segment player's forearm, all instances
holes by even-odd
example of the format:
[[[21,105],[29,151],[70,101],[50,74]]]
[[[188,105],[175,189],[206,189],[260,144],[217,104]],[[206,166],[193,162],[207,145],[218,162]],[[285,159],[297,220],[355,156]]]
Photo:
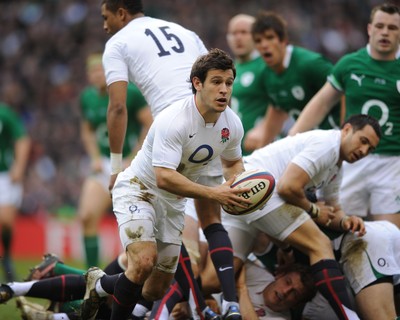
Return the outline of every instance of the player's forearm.
[[[250,299],[250,298],[247,287],[245,285],[239,292],[239,302],[241,314],[243,315],[243,320],[257,320],[259,319],[257,314],[254,309],[254,307]]]
[[[314,96],[307,104],[301,113],[299,117],[289,132],[289,135],[293,135],[300,132],[304,132],[312,129],[318,126],[328,114],[336,103],[338,102],[341,96],[340,92],[333,88],[331,84],[327,82]]]
[[[275,139],[280,133],[282,131],[283,125],[288,116],[287,112],[278,109],[272,106],[269,106],[268,109],[266,118],[264,122],[264,127],[262,141],[262,145],[261,147],[266,145],[274,141]]]
[[[322,108],[322,105],[318,102],[315,96],[307,105],[301,113],[299,117],[289,132],[289,135],[293,135],[297,133],[311,130],[317,127],[323,120],[329,111],[327,108]]]
[[[110,104],[108,109],[107,118],[107,123],[109,139],[111,153],[122,153],[123,146],[126,133],[127,123],[128,119],[127,118],[127,113],[126,106],[118,104],[114,105]]]
[[[155,169],[156,175],[156,181],[159,188],[169,192],[183,197],[194,198],[211,198],[212,192],[212,188],[202,185],[195,183],[179,173],[173,169],[169,169],[156,167]]]
[[[225,160],[221,158],[222,165],[223,169],[223,173],[225,180],[229,180],[232,176],[235,176],[241,173],[245,170],[242,159],[235,161],[231,161]]]

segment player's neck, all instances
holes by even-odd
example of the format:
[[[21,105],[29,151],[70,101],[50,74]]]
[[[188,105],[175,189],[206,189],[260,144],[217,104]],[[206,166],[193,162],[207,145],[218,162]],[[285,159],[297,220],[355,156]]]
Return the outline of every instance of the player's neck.
[[[372,59],[373,58],[374,60],[383,61],[391,61],[396,60],[397,56],[397,51],[390,52],[386,53],[381,53],[376,50],[371,46],[369,48],[369,53]]]
[[[257,51],[253,50],[253,51],[249,53],[244,55],[240,55],[235,57],[237,62],[242,63],[248,62],[254,60],[258,57],[259,57],[259,53]]]
[[[138,13],[137,13],[133,15],[129,15],[128,23],[133,20],[139,18],[146,16],[143,14],[145,13],[140,12]]]
[[[203,104],[201,100],[198,96],[199,95],[195,95],[195,104],[198,111],[204,120],[205,124],[215,124],[219,118],[220,114],[220,113],[215,110],[210,108]]]

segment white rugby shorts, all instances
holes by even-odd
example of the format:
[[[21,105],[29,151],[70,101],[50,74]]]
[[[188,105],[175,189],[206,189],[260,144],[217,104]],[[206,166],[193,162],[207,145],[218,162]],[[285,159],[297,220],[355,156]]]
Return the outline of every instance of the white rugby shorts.
[[[399,213],[400,211],[400,173],[400,156],[387,156],[371,154],[365,158],[352,164],[346,163],[343,164],[343,178],[340,193],[340,202],[343,209],[348,215],[357,215],[362,217],[366,217],[368,213],[374,215]]]
[[[22,183],[15,183],[11,182],[10,177],[8,172],[2,172],[0,175],[0,205],[5,206],[13,206],[17,208],[21,206],[23,195],[23,188]]]

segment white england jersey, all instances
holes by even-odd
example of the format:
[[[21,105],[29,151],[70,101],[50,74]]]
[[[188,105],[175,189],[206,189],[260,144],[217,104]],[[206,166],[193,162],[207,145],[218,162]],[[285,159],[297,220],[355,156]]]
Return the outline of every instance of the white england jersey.
[[[195,104],[194,95],[193,95],[175,103],[159,114],[152,125],[140,151],[133,160],[129,168],[147,187],[157,190],[154,167],[160,167],[169,168],[177,171],[192,181],[196,181],[205,171],[210,161],[220,156],[227,160],[234,161],[241,158],[241,140],[243,136],[243,127],[239,118],[228,106],[214,125],[205,123]],[[179,199],[179,196],[161,190],[160,193],[168,199]]]
[[[197,57],[207,53],[205,46],[198,36],[193,32],[171,22],[144,16],[133,20],[107,41],[103,57],[107,86],[117,81],[129,81],[135,83],[151,107],[153,117],[172,103],[192,94],[191,87],[189,82],[191,68]]]
[[[339,158],[341,134],[339,130],[313,130],[304,133],[278,140],[264,147],[253,152],[251,155],[244,157],[244,162],[246,170],[256,168],[267,170],[275,177],[277,183],[290,163],[294,163],[305,171],[309,176],[311,180],[305,187],[306,190],[311,191],[322,190],[321,197],[332,202],[338,202],[338,196],[341,179],[341,171],[337,164]],[[247,215],[250,221],[257,219],[284,204],[285,202],[277,193],[276,187],[271,198],[262,210],[258,210],[251,214]]]

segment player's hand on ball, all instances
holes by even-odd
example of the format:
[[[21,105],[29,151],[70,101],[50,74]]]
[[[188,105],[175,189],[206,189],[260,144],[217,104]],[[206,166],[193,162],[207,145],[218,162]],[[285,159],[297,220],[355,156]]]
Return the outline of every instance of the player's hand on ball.
[[[235,206],[237,207],[245,209],[249,207],[252,203],[251,201],[240,196],[244,192],[249,192],[251,188],[243,188],[239,189],[231,188],[232,183],[234,182],[236,177],[231,177],[230,179],[220,186],[214,187],[216,199],[221,205],[232,209],[232,212],[236,212]]]

